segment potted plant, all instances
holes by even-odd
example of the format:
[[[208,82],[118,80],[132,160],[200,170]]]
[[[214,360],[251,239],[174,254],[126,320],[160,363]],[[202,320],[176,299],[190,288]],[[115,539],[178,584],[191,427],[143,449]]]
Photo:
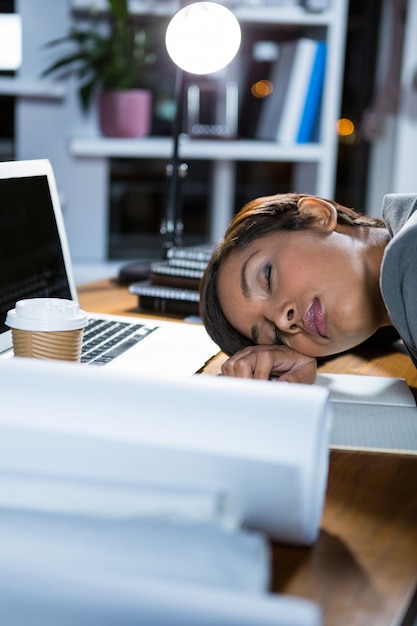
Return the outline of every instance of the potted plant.
[[[96,12],[91,12],[89,18],[89,27],[73,27],[67,35],[48,43],[49,47],[71,43],[74,50],[57,60],[43,72],[43,76],[58,72],[62,75],[74,74],[79,82],[79,92],[82,108],[88,110],[94,94],[98,91],[99,117],[100,130],[106,135],[137,137],[149,134],[152,120],[152,92],[150,88],[156,56],[155,47],[155,33],[152,29],[141,26],[129,15],[128,0],[107,0],[108,8],[108,24],[104,22]]]

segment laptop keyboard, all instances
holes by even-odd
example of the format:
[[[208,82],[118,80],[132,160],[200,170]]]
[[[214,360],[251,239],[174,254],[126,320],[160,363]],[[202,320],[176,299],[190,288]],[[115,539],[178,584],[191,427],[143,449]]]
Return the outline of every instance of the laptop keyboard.
[[[102,366],[107,364],[143,339],[156,329],[154,328],[148,328],[142,324],[104,320],[100,319],[91,319],[84,331],[83,343],[81,359],[81,363]]]

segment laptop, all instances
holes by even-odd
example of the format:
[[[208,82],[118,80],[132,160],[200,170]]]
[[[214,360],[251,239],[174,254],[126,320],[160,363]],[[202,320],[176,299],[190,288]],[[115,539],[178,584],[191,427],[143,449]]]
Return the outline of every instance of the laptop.
[[[57,297],[78,300],[63,217],[52,166],[48,159],[0,163],[0,358],[13,357],[11,331],[5,324],[6,312],[13,308],[18,300],[37,297]],[[119,371],[124,370],[164,376],[190,376],[200,370],[220,350],[209,337],[202,324],[180,322],[89,313],[89,324],[84,332],[82,363]],[[104,342],[108,344],[103,348],[100,344]]]

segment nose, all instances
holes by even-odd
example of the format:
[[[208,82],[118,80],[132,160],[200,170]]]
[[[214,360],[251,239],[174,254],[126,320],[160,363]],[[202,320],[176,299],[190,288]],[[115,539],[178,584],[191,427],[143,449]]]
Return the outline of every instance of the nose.
[[[279,331],[293,334],[299,332],[299,325],[297,322],[296,306],[293,303],[287,302],[278,309],[275,308],[271,315],[271,319]]]

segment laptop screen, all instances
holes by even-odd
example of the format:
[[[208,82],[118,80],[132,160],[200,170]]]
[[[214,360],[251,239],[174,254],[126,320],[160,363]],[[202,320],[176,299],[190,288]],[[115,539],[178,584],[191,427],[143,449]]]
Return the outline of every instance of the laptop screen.
[[[0,334],[7,330],[4,323],[7,311],[15,306],[16,301],[24,298],[39,297],[54,297],[71,298],[71,294],[61,244],[50,193],[47,175],[39,175],[5,178],[0,178]]]

